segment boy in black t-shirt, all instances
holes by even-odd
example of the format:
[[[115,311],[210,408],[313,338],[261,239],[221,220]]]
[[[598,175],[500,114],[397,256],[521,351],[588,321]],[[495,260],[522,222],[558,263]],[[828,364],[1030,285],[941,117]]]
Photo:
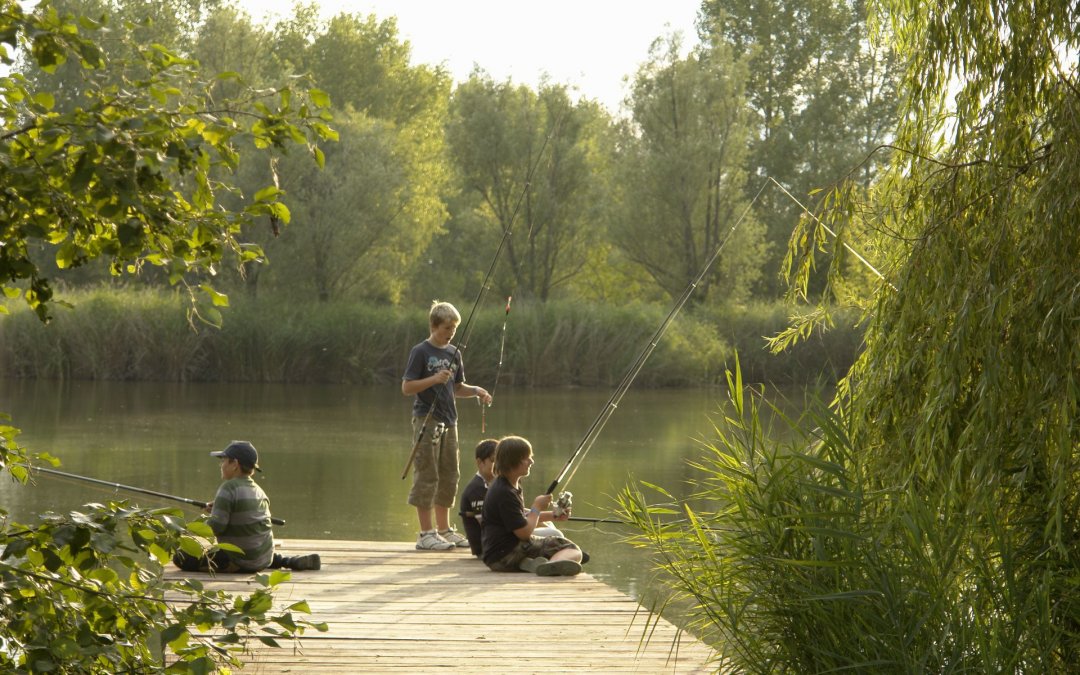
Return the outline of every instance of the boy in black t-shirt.
[[[461,498],[461,508],[459,514],[463,520],[463,526],[473,555],[479,558],[482,554],[482,534],[481,529],[483,504],[489,485],[494,478],[494,455],[498,440],[493,439],[484,439],[475,447],[475,459],[477,467],[477,473],[467,485],[464,490]]]
[[[552,499],[550,494],[539,495],[534,500],[530,509],[525,512],[520,480],[528,475],[533,464],[532,447],[526,439],[509,435],[499,441],[495,454],[495,478],[491,483],[484,501],[482,537],[483,559],[490,569],[497,572],[529,571],[542,576],[572,576],[581,572],[582,551],[573,542],[558,536],[538,537],[533,534],[540,522],[569,519],[569,512],[564,512],[557,516],[551,511],[545,511]]]

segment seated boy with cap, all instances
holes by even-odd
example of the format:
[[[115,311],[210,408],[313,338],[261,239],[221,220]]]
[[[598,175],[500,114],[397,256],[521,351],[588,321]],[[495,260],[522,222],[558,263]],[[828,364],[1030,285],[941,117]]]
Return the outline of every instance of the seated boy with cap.
[[[180,550],[173,558],[174,565],[185,571],[256,572],[266,569],[317,570],[321,569],[321,560],[318,554],[287,557],[275,552],[268,497],[252,477],[258,467],[258,453],[249,441],[233,441],[224,450],[211,452],[211,456],[219,457],[222,482],[212,503],[207,505],[210,515],[206,522],[213,531],[218,542],[234,545],[243,552],[220,550],[196,558]]]

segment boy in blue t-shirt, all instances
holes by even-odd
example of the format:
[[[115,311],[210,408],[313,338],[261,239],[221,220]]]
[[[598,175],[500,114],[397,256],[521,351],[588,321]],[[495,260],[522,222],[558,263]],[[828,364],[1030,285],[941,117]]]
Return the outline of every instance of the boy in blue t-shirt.
[[[450,343],[461,320],[460,314],[451,303],[435,301],[429,313],[430,337],[412,348],[402,380],[401,392],[406,396],[415,396],[412,421],[414,445],[419,437],[423,440],[416,450],[413,467],[413,483],[407,502],[417,509],[420,531],[416,545],[417,550],[444,550],[469,546],[468,540],[449,526],[449,511],[455,502],[459,476],[459,461],[456,398],[477,397],[484,404],[491,404],[492,397],[484,388],[466,384],[460,351]],[[435,431],[441,423],[441,434]]]

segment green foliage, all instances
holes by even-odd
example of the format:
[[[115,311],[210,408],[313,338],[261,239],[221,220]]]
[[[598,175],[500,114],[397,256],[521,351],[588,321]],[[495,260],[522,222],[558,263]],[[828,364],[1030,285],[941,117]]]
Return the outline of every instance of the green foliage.
[[[1054,587],[1050,566],[1029,577],[1016,551],[997,548],[992,542],[1009,524],[993,518],[970,524],[942,495],[927,496],[912,483],[882,486],[872,460],[855,443],[852,422],[816,404],[803,420],[789,420],[774,406],[770,417],[789,427],[791,441],[776,443],[773,431],[762,428],[762,392],[745,388],[738,368],[729,377],[729,406],[703,459],[693,465],[695,494],[680,502],[663,488],[645,483],[628,487],[618,497],[620,516],[632,521],[641,532],[632,541],[657,552],[659,566],[668,573],[673,602],[690,607],[686,626],[719,649],[719,670],[752,673],[853,671],[883,673],[968,672],[1065,672],[1073,660],[1059,621],[1076,601],[1076,592]]]
[[[680,59],[680,43],[675,38],[654,43],[648,62],[641,67],[634,81],[631,100],[634,122],[623,138],[619,165],[620,205],[612,228],[617,246],[672,298],[678,298],[701,274],[719,250],[722,254],[696,286],[693,302],[702,303],[721,294],[730,303],[746,300],[758,279],[765,254],[764,230],[749,210],[744,167],[748,138],[743,92],[746,67],[723,49],[700,50]]]
[[[308,612],[305,602],[274,610],[272,593],[289,575],[255,575],[257,587],[249,596],[234,596],[206,588],[196,579],[165,579],[163,572],[177,548],[203,552],[208,529],[200,522],[185,522],[179,509],[143,510],[112,502],[106,505],[90,504],[83,513],[43,514],[36,525],[24,526],[4,519],[0,532],[0,578],[5,600],[0,606],[0,618],[5,629],[0,634],[0,669],[14,673],[103,673],[130,672],[209,673],[225,666],[239,667],[249,639],[286,641],[311,629],[325,631],[327,627],[296,616]],[[10,427],[0,427],[5,460],[15,447]],[[24,466],[9,465],[11,474],[25,481]]]
[[[795,293],[807,297],[819,253],[829,249],[827,300],[851,299],[851,266],[842,246],[826,240],[825,222],[844,240],[867,235],[885,276],[861,302],[867,328],[865,348],[841,385],[832,410],[813,417],[817,430],[789,447],[765,443],[737,375],[731,385],[734,414],[725,420],[712,460],[698,467],[701,506],[686,511],[700,526],[661,528],[652,521],[645,497],[631,488],[622,503],[677,576],[676,588],[696,599],[701,627],[727,646],[732,667],[753,672],[817,672],[850,669],[880,672],[1070,672],[1079,661],[1080,493],[1080,348],[1076,328],[1080,310],[1075,261],[1080,257],[1080,165],[1074,160],[1080,139],[1080,78],[1075,57],[1080,49],[1074,2],[915,3],[882,1],[879,20],[891,25],[904,67],[904,102],[891,165],[869,188],[852,178],[825,195],[823,219],[805,219],[789,250]],[[834,316],[824,303],[784,338],[796,336]]]
[[[455,89],[447,131],[448,142],[461,182],[463,198],[455,202],[454,225],[486,233],[491,257],[503,250],[504,272],[496,277],[501,294],[546,300],[578,274],[596,243],[604,212],[597,206],[601,185],[596,172],[610,152],[604,144],[603,115],[595,103],[571,101],[565,86],[545,85],[537,92],[508,82],[497,83],[480,71]],[[491,259],[468,258],[478,270],[488,269]]]
[[[61,309],[47,327],[23,307],[0,319],[0,377],[123,380],[369,383],[398,381],[407,349],[427,336],[426,310],[338,301],[319,303],[239,296],[231,300],[223,327],[192,331],[186,321],[183,295],[135,288],[103,288],[63,296],[76,310]],[[502,307],[482,306],[475,317],[466,360],[468,377],[474,382],[491,382],[497,369],[502,323],[508,323],[501,383],[521,386],[615,386],[672,307],[660,304],[567,302],[529,303],[515,299],[508,319]],[[862,336],[851,315],[838,311],[836,328],[801,342],[777,358],[768,354],[764,337],[781,329],[789,319],[785,306],[761,304],[735,310],[683,311],[671,325],[634,385],[647,387],[715,385],[738,351],[753,381],[779,383],[836,382],[854,359]]]
[[[276,187],[260,190],[236,212],[220,208],[216,194],[231,189],[216,176],[237,169],[240,140],[264,151],[283,152],[293,144],[305,145],[319,158],[315,142],[335,135],[325,124],[326,95],[286,86],[257,91],[240,86],[235,99],[215,99],[197,62],[155,40],[189,34],[179,13],[170,14],[176,25],[141,23],[137,4],[120,4],[137,16],[76,16],[44,1],[28,12],[14,0],[4,0],[0,14],[0,61],[23,68],[0,77],[0,194],[0,288],[8,299],[22,298],[26,312],[10,320],[27,319],[25,340],[4,341],[34,358],[39,374],[69,375],[66,353],[42,331],[56,300],[44,269],[64,270],[103,260],[115,277],[160,267],[170,283],[186,285],[193,313],[213,323],[229,300],[199,275],[213,274],[228,250],[243,264],[261,258],[261,252],[237,238],[243,225],[260,216],[287,222],[288,212]],[[37,525],[11,523],[0,508],[0,668],[5,672],[148,672],[207,673],[226,665],[238,666],[248,638],[274,644],[320,626],[294,617],[306,604],[273,611],[273,590],[287,575],[258,576],[259,589],[246,598],[206,590],[196,581],[167,581],[162,574],[174,551],[202,552],[210,532],[202,523],[185,523],[176,510],[144,511],[118,504],[88,505],[86,513],[44,514]],[[183,313],[150,311],[132,316],[106,297],[67,345],[101,377],[102,369],[125,363],[123,374],[144,366],[143,358],[161,359],[155,369],[186,356]],[[0,425],[0,466],[21,484],[28,480],[29,453],[17,444],[15,428]],[[106,345],[106,359],[77,351]],[[184,5],[196,16],[201,3]]]
[[[79,20],[42,2],[30,14],[9,0],[0,19],[0,34],[13,49],[23,50],[32,78],[16,71],[0,79],[0,116],[7,131],[0,138],[0,191],[7,195],[0,212],[4,245],[0,250],[0,282],[8,290],[25,281],[24,300],[46,321],[53,290],[32,254],[38,247],[48,252],[62,271],[98,259],[108,260],[113,275],[138,273],[145,265],[163,268],[172,284],[186,283],[193,273],[213,271],[228,250],[243,264],[258,259],[262,252],[237,240],[242,225],[261,215],[287,221],[288,213],[276,192],[254,200],[238,213],[217,208],[216,192],[228,188],[214,180],[214,169],[234,170],[239,160],[235,143],[245,137],[258,148],[283,152],[292,143],[309,144],[333,134],[323,123],[325,112],[302,91],[289,86],[259,91],[245,90],[237,100],[215,101],[205,96],[211,85],[194,61],[159,44],[140,44],[125,25],[111,26],[105,21]],[[68,61],[81,64],[82,81],[70,89],[57,87],[48,76]],[[111,43],[128,44],[132,68],[117,66],[100,47],[106,25]],[[208,286],[191,285],[191,293],[201,292],[208,304],[192,308],[212,322],[219,318]],[[53,91],[69,92],[60,107]]]
[[[703,41],[715,49],[729,50],[747,66],[746,90],[751,132],[747,173],[774,178],[803,201],[817,189],[826,188],[846,177],[868,186],[889,156],[873,151],[891,138],[897,120],[899,59],[884,41],[871,34],[870,3],[829,0],[709,0],[703,3],[700,27]],[[764,280],[774,293],[782,289],[778,275],[785,243],[800,219],[801,207],[778,190],[765,192],[754,210],[767,229],[770,258],[764,270]]]

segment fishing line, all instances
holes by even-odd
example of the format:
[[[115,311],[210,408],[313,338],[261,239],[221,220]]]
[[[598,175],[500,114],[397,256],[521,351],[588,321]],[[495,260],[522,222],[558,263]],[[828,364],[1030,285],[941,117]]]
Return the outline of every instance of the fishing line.
[[[823,228],[847,250],[852,254],[873,273],[895,291],[899,291],[889,280],[855,249],[845,241],[841,241],[837,234],[831,229],[815,214],[781,184],[773,178],[769,177],[772,182],[804,211],[809,216]]]
[[[152,496],[167,500],[175,501],[203,508],[208,507],[210,503],[123,484],[93,478],[38,466],[30,466],[31,470],[73,481],[80,481],[102,486],[106,486],[118,490],[124,490]],[[278,518],[271,518],[271,522],[276,525],[284,525],[285,521]]]
[[[569,458],[561,471],[549,487],[545,494],[552,494],[560,483],[566,486],[571,480],[598,436],[671,323],[718,258],[733,234],[749,213],[760,197],[768,183],[767,179],[762,184],[755,196],[726,234],[695,280],[689,284],[664,320],[654,333],[635,361],[626,372],[621,382]],[[580,458],[571,473],[571,466]]]

